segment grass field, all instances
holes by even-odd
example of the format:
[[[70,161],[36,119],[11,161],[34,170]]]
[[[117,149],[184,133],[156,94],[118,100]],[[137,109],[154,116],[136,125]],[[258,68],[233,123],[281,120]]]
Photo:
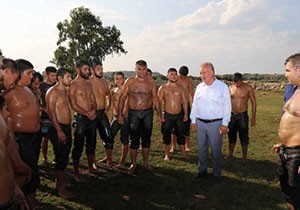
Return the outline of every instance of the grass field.
[[[101,209],[105,210],[116,209],[135,209],[139,210],[154,209],[190,209],[213,210],[276,210],[285,209],[285,203],[280,194],[280,189],[276,173],[277,156],[271,149],[274,143],[278,142],[277,133],[281,112],[283,93],[277,92],[257,92],[258,109],[257,114],[257,125],[250,128],[249,164],[243,164],[241,158],[241,147],[237,144],[233,160],[223,160],[222,183],[216,183],[209,177],[199,180],[193,178],[197,171],[197,161],[196,138],[195,134],[191,134],[191,145],[192,151],[188,153],[189,160],[183,162],[177,149],[170,162],[164,162],[163,157],[161,136],[159,127],[156,123],[153,131],[150,161],[155,170],[151,173],[146,171],[141,167],[137,167],[137,176],[129,176],[123,171],[110,171],[103,165],[99,165],[103,171],[99,176],[92,176],[85,175],[88,181],[84,183],[75,183],[72,174],[70,163],[67,170],[67,178],[73,185],[70,189],[76,195],[74,199],[70,200],[61,199],[54,190],[53,173],[50,167],[41,168],[41,185],[38,191],[38,200],[40,209]],[[119,159],[120,142],[117,136],[113,159],[117,163]],[[98,142],[97,159],[104,157],[102,142],[99,138]],[[224,140],[223,154],[227,154],[228,142],[227,136]],[[86,159],[82,158],[82,168],[86,168]],[[52,160],[52,149],[49,149],[49,160]],[[139,163],[142,163],[141,153],[138,154]],[[209,171],[211,172],[211,161]],[[129,156],[127,160],[129,166]]]

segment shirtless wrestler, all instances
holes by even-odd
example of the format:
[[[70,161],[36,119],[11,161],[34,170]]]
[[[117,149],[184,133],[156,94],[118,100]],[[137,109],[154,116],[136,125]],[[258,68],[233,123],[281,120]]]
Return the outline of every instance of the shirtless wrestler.
[[[128,97],[128,106],[129,110],[128,117],[130,128],[130,147],[131,165],[129,169],[129,174],[133,174],[136,168],[137,164],[137,155],[139,146],[141,141],[143,156],[143,165],[148,171],[152,171],[152,168],[149,164],[148,160],[153,124],[153,104],[155,105],[158,116],[161,116],[161,113],[158,101],[157,92],[155,81],[147,76],[147,64],[144,60],[140,60],[136,62],[136,76],[129,77],[125,82],[122,93],[120,97],[119,107],[118,114],[118,122],[122,125],[124,121],[123,110],[126,98]]]
[[[0,59],[0,63],[2,63],[0,66],[1,66],[0,73],[0,93],[1,91],[3,95],[13,87],[19,76],[19,73],[16,68],[16,64],[14,60],[6,58],[2,59],[4,60]]]
[[[255,94],[253,88],[249,85],[243,82],[242,74],[236,72],[233,76],[233,84],[229,87],[231,98],[232,110],[231,115],[231,119],[229,125],[229,131],[228,135],[229,141],[229,152],[226,159],[230,159],[232,158],[237,139],[237,133],[239,133],[239,136],[242,147],[243,158],[243,162],[248,163],[247,156],[249,140],[249,119],[247,109],[248,111],[248,102],[250,98],[252,111],[251,120],[251,126],[254,126],[256,123],[256,99]]]
[[[285,198],[287,202],[288,208],[291,210],[300,210],[300,128],[299,130],[300,122],[300,92],[299,87],[284,107],[284,113],[281,119],[278,132],[280,143],[274,145],[273,149],[279,153],[279,164],[278,171],[282,194]],[[290,84],[300,86],[300,52],[287,58],[285,64],[285,75],[287,79]]]
[[[41,148],[42,152],[42,156],[43,160],[42,161],[41,166],[47,166],[48,164],[48,131],[51,125],[49,117],[47,114],[46,109],[46,103],[45,99],[46,93],[51,87],[55,85],[56,81],[56,74],[57,70],[55,67],[51,66],[47,66],[45,69],[45,81],[43,81],[39,88],[41,93],[41,99],[40,97],[41,103],[41,110],[42,108],[41,115],[41,132],[40,132],[42,140]]]
[[[89,80],[90,73],[89,64],[87,61],[79,61],[76,65],[77,76],[72,82],[68,89],[68,93],[70,102],[72,108],[76,113],[75,118],[74,129],[74,146],[72,150],[72,155],[75,178],[76,181],[81,182],[85,181],[85,180],[79,171],[79,161],[81,157],[84,145],[86,145],[86,153],[88,161],[88,169],[90,174],[96,172],[96,168],[94,164],[95,159],[96,137],[96,120],[95,122],[96,114],[95,110],[96,106],[95,99],[92,90],[92,86]]]
[[[109,110],[110,104],[110,93],[107,82],[106,81],[103,77],[103,66],[101,62],[95,62],[93,65],[92,71],[92,75],[90,79],[91,85],[92,83],[93,92],[96,102],[96,125],[100,136],[103,141],[104,146],[106,153],[106,158],[103,159],[99,162],[106,162],[108,166],[112,168],[114,165],[112,161],[112,154],[113,146],[114,142],[111,134],[111,130],[107,114]]]
[[[20,209],[30,209],[29,205],[24,195],[24,194],[20,188],[30,181],[31,177],[31,170],[24,162],[21,158],[18,150],[18,146],[10,129],[10,125],[9,114],[6,103],[4,97],[0,94],[0,120],[1,128],[3,132],[0,136],[4,133],[7,133],[5,143],[10,164],[12,168],[14,175],[14,184],[15,182],[14,197],[15,199],[11,199],[8,205],[0,205],[0,209],[11,209],[7,207],[12,206],[14,201],[14,203],[19,205]]]
[[[56,187],[60,196],[65,198],[69,198],[73,196],[73,195],[65,189],[66,185],[64,177],[64,171],[68,163],[68,159],[72,143],[71,126],[71,113],[69,107],[69,103],[67,94],[66,87],[70,85],[72,80],[70,71],[64,68],[59,68],[56,74],[57,76],[57,83],[47,91],[46,96],[46,102],[47,112],[52,124],[52,125],[49,129],[48,135],[52,143],[55,156],[53,162],[53,167],[55,172],[56,180]]]
[[[178,76],[176,68],[169,68],[167,77],[168,79],[168,83],[163,85],[159,88],[158,93],[159,102],[162,112],[163,110],[161,130],[163,135],[163,147],[165,154],[164,160],[169,161],[170,157],[169,145],[171,142],[171,134],[173,129],[176,136],[178,145],[179,145],[181,154],[184,159],[186,158],[185,145],[184,126],[184,122],[188,121],[188,105],[185,92],[183,86],[178,84],[177,81]],[[184,110],[184,116],[182,116],[182,107]]]
[[[184,126],[185,146],[185,151],[190,151],[190,127],[191,121],[189,117],[190,111],[190,106],[192,103],[192,101],[194,96],[193,85],[193,80],[188,75],[189,71],[188,67],[184,66],[181,66],[179,70],[179,74],[178,78],[177,83],[183,86],[188,104],[188,120],[184,122]],[[173,134],[172,137],[172,142],[170,151],[172,154],[175,150],[176,144],[176,137],[175,139]]]
[[[29,87],[33,93],[35,95],[38,102],[40,105],[41,94],[40,85],[41,85],[43,81],[43,77],[39,72],[35,72],[34,71],[33,76],[31,80],[31,82],[29,86]]]
[[[0,178],[0,209],[7,209],[11,208],[14,204],[14,199],[15,179],[14,174],[9,158],[7,148],[7,141],[9,133],[8,130],[6,123],[3,118],[1,113],[0,115],[0,128],[1,126],[0,133],[0,165],[1,169]],[[0,102],[0,106],[2,110],[2,102],[1,104],[2,100],[4,106],[4,100],[2,96],[1,97]]]
[[[38,133],[40,129],[39,108],[36,98],[28,87],[31,81],[33,70],[33,66],[28,60],[21,59],[17,60],[16,59],[17,69],[20,75],[20,78],[17,83],[5,96],[7,104],[11,119],[11,130],[14,132],[15,138],[19,146],[19,152],[22,159],[31,169],[32,174],[30,182],[24,185],[22,189],[24,193],[28,199],[32,209],[35,209],[36,203],[35,198],[35,194],[40,182],[38,171],[38,166],[37,164],[39,155],[40,145],[39,137]]]
[[[121,169],[125,169],[125,165],[127,153],[128,153],[129,135],[128,114],[128,100],[125,100],[125,104],[123,108],[123,112],[122,114],[124,117],[123,123],[124,124],[120,125],[117,120],[118,112],[119,101],[125,79],[123,72],[116,72],[114,75],[114,82],[116,86],[112,91],[112,112],[113,118],[111,124],[111,129],[113,140],[117,134],[119,130],[121,130],[120,134],[120,138],[122,145],[121,156],[120,161],[117,167]]]

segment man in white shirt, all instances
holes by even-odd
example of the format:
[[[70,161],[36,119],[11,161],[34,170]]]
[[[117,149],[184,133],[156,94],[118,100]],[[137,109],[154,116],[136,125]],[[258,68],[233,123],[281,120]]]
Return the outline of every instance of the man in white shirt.
[[[197,130],[198,151],[199,155],[198,173],[195,178],[201,178],[207,176],[208,156],[208,147],[211,145],[213,161],[213,170],[212,175],[218,183],[220,182],[222,153],[223,137],[228,131],[228,126],[231,115],[231,102],[229,89],[227,85],[221,81],[216,79],[213,64],[207,62],[200,65],[200,75],[202,82],[197,87],[194,96],[191,113],[190,115],[193,131]]]

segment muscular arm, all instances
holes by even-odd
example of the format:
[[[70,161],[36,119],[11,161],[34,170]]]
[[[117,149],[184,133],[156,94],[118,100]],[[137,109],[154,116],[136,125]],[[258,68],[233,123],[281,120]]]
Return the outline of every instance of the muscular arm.
[[[252,87],[250,87],[250,92],[249,94],[252,107],[252,113],[251,124],[252,126],[256,124],[256,110],[257,106],[256,99],[254,91]]]
[[[158,116],[160,116],[162,115],[161,108],[159,102],[159,100],[157,94],[157,89],[155,81],[153,79],[153,84],[152,93],[153,103],[156,110]],[[159,118],[162,119],[161,117]]]
[[[16,142],[12,133],[10,131],[9,133],[7,147],[8,154],[13,170],[15,175],[15,179],[18,185],[18,186],[22,186],[29,181],[30,181],[31,173],[31,169],[25,164],[21,158],[18,150],[18,146]]]
[[[164,86],[161,86],[158,91],[158,101],[161,112],[163,112],[164,108],[163,110],[163,105],[164,91]],[[163,123],[165,119],[164,118],[162,114],[161,116],[162,121]]]
[[[66,141],[66,137],[60,125],[56,116],[55,109],[57,102],[58,96],[58,92],[53,88],[52,88],[48,91],[47,91],[45,99],[46,99],[46,106],[48,115],[51,121],[57,132],[57,133],[59,140],[60,141],[64,142]]]
[[[125,101],[128,95],[129,89],[128,83],[131,82],[127,79],[125,82],[125,83],[123,87],[119,98],[118,107],[118,122],[121,124],[123,124],[123,119],[122,112],[124,107]]]
[[[68,95],[71,106],[74,111],[82,115],[86,115],[87,117],[89,110],[85,110],[77,104],[76,95],[76,85],[72,84],[74,85],[71,85],[68,89]]]
[[[190,84],[189,82],[188,87],[189,101],[188,99],[186,100],[191,102],[189,103],[192,104],[194,96],[193,85],[192,87],[193,83],[191,82],[193,82],[191,78],[190,80]]]
[[[106,81],[107,80],[104,80],[104,84],[106,91],[105,89],[106,98],[105,102],[106,100],[106,108],[105,106],[106,113],[108,113],[110,109],[111,105],[111,93],[109,89],[108,84]]]
[[[184,112],[184,122],[188,120],[188,102],[186,98],[186,93],[185,95],[184,90],[182,87],[181,95],[182,101]]]

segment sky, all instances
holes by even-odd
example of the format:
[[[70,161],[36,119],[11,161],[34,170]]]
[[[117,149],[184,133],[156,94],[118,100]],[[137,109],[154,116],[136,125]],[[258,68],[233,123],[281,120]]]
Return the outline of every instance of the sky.
[[[136,61],[142,59],[147,61],[149,67],[154,71],[165,75],[168,69],[172,67],[179,69],[180,66],[185,65],[189,67],[190,75],[199,76],[199,65],[206,61],[214,63],[216,74],[231,74],[237,72],[245,73],[284,74],[284,61],[289,55],[300,52],[300,0],[294,0],[167,0],[72,0],[67,1],[61,0],[25,0],[0,0],[0,16],[1,20],[0,39],[0,48],[5,56],[14,59],[23,58],[32,62],[36,70],[42,72],[49,63],[57,46],[58,34],[57,23],[70,18],[69,14],[71,9],[82,6],[89,8],[94,15],[99,16],[105,26],[115,25],[121,32],[121,38],[128,53],[119,55],[108,55],[103,62],[104,71],[111,71],[134,70]]]

